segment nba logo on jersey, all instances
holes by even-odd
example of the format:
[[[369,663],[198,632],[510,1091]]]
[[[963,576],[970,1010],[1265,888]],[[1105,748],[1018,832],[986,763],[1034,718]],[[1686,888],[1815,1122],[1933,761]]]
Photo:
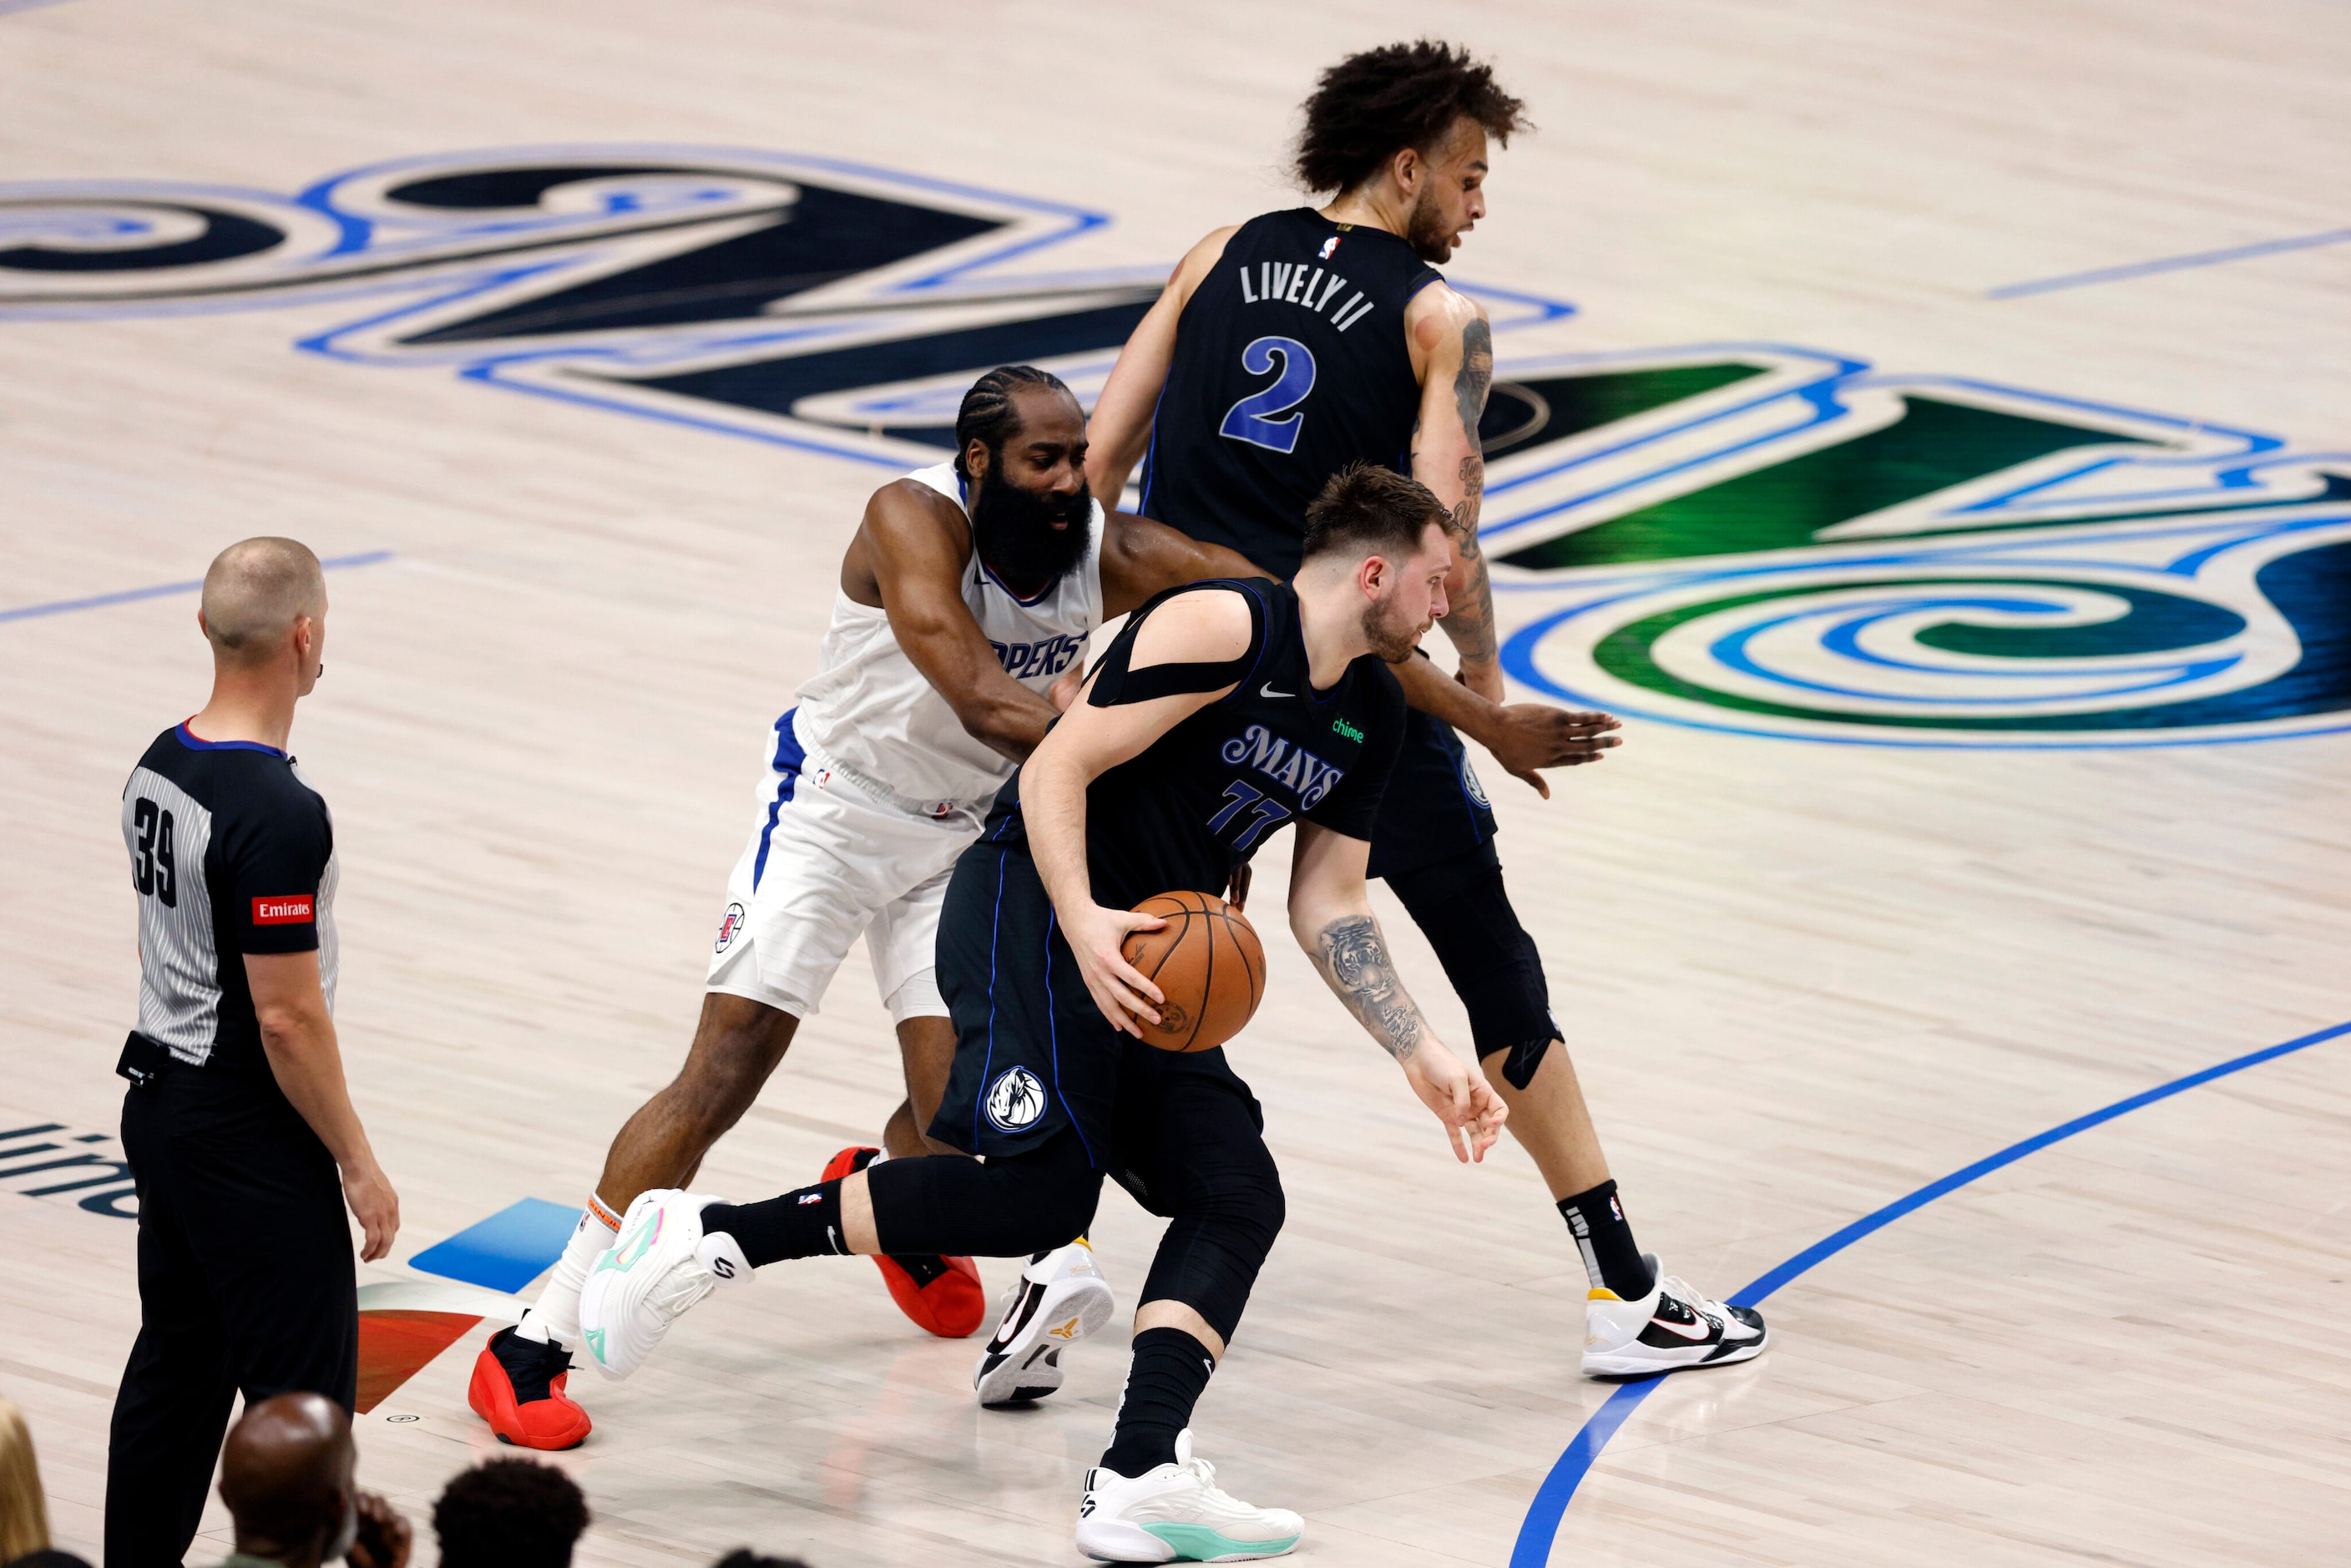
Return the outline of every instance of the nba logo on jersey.
[[[1327,261],[1332,256],[1338,246],[1342,236],[1334,235],[1326,239],[1318,253],[1318,259]]]
[[[730,903],[726,911],[716,940],[714,953],[724,953],[739,933],[745,919],[745,910],[740,903]]]

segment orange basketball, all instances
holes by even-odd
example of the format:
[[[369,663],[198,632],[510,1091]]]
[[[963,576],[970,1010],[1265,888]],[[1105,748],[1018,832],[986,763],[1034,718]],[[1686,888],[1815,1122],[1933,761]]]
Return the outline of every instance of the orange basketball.
[[[1130,934],[1123,946],[1123,956],[1163,991],[1159,1025],[1137,1020],[1147,1043],[1173,1051],[1200,1051],[1221,1046],[1248,1024],[1262,997],[1266,970],[1262,946],[1249,921],[1217,896],[1186,890],[1152,896],[1134,906],[1135,913],[1159,917],[1167,923],[1161,930]]]

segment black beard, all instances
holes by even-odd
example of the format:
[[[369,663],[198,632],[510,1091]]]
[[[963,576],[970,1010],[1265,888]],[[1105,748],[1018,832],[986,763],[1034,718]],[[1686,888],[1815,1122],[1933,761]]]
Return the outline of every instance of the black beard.
[[[1008,586],[1026,597],[1037,596],[1078,569],[1090,542],[1092,497],[1085,484],[1069,497],[1030,491],[1010,482],[998,479],[992,473],[979,479],[971,507],[975,547],[983,563]]]
[[[1442,264],[1449,259],[1452,247],[1447,239],[1442,218],[1432,188],[1425,191],[1409,215],[1405,237],[1408,245],[1422,259],[1434,265]]]

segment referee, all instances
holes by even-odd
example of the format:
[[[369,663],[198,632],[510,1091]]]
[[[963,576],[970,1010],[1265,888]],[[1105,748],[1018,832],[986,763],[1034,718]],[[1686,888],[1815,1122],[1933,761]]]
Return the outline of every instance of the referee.
[[[140,1197],[138,1268],[143,1322],[120,1386],[111,1426],[105,1531],[109,1568],[177,1568],[194,1536],[234,1399],[311,1390],[352,1407],[358,1371],[355,1281],[344,1202],[363,1228],[366,1260],[386,1256],[398,1228],[398,1198],[377,1162],[346,1089],[331,1010],[338,952],[330,907],[337,878],[330,816],[286,749],[296,705],[320,675],[327,599],[319,559],[293,539],[256,537],[225,549],[205,574],[199,622],[214,656],[213,695],[201,713],[164,732],[148,747],[123,790],[121,821],[138,898],[141,980],[139,1018],[117,1069],[129,1082],[121,1134]]]

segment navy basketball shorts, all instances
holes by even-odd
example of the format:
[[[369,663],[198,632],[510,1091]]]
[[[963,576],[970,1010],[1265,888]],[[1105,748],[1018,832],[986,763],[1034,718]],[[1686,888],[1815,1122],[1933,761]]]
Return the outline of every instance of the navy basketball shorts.
[[[1368,875],[1381,879],[1475,854],[1490,845],[1497,827],[1487,794],[1457,734],[1445,723],[1416,709],[1408,710],[1406,733],[1384,792],[1375,824]]]
[[[1000,1158],[1037,1148],[1065,1128],[1073,1129],[1092,1165],[1118,1180],[1149,1207],[1150,1169],[1172,1129],[1157,1125],[1176,1105],[1184,1116],[1232,1124],[1246,1136],[1262,1131],[1261,1110],[1220,1049],[1190,1054],[1164,1051],[1112,1028],[1088,991],[1026,848],[981,841],[964,853],[950,881],[942,915],[937,958],[940,987],[957,1032],[957,1051],[930,1135],[972,1154]]]
[[[1384,878],[1428,939],[1469,1016],[1475,1051],[1482,1059],[1506,1051],[1503,1075],[1516,1088],[1527,1089],[1549,1043],[1558,1038],[1541,956],[1510,904],[1494,841],[1495,818],[1462,743],[1448,725],[1414,709],[1403,748],[1383,800],[1370,855],[1369,874]]]

